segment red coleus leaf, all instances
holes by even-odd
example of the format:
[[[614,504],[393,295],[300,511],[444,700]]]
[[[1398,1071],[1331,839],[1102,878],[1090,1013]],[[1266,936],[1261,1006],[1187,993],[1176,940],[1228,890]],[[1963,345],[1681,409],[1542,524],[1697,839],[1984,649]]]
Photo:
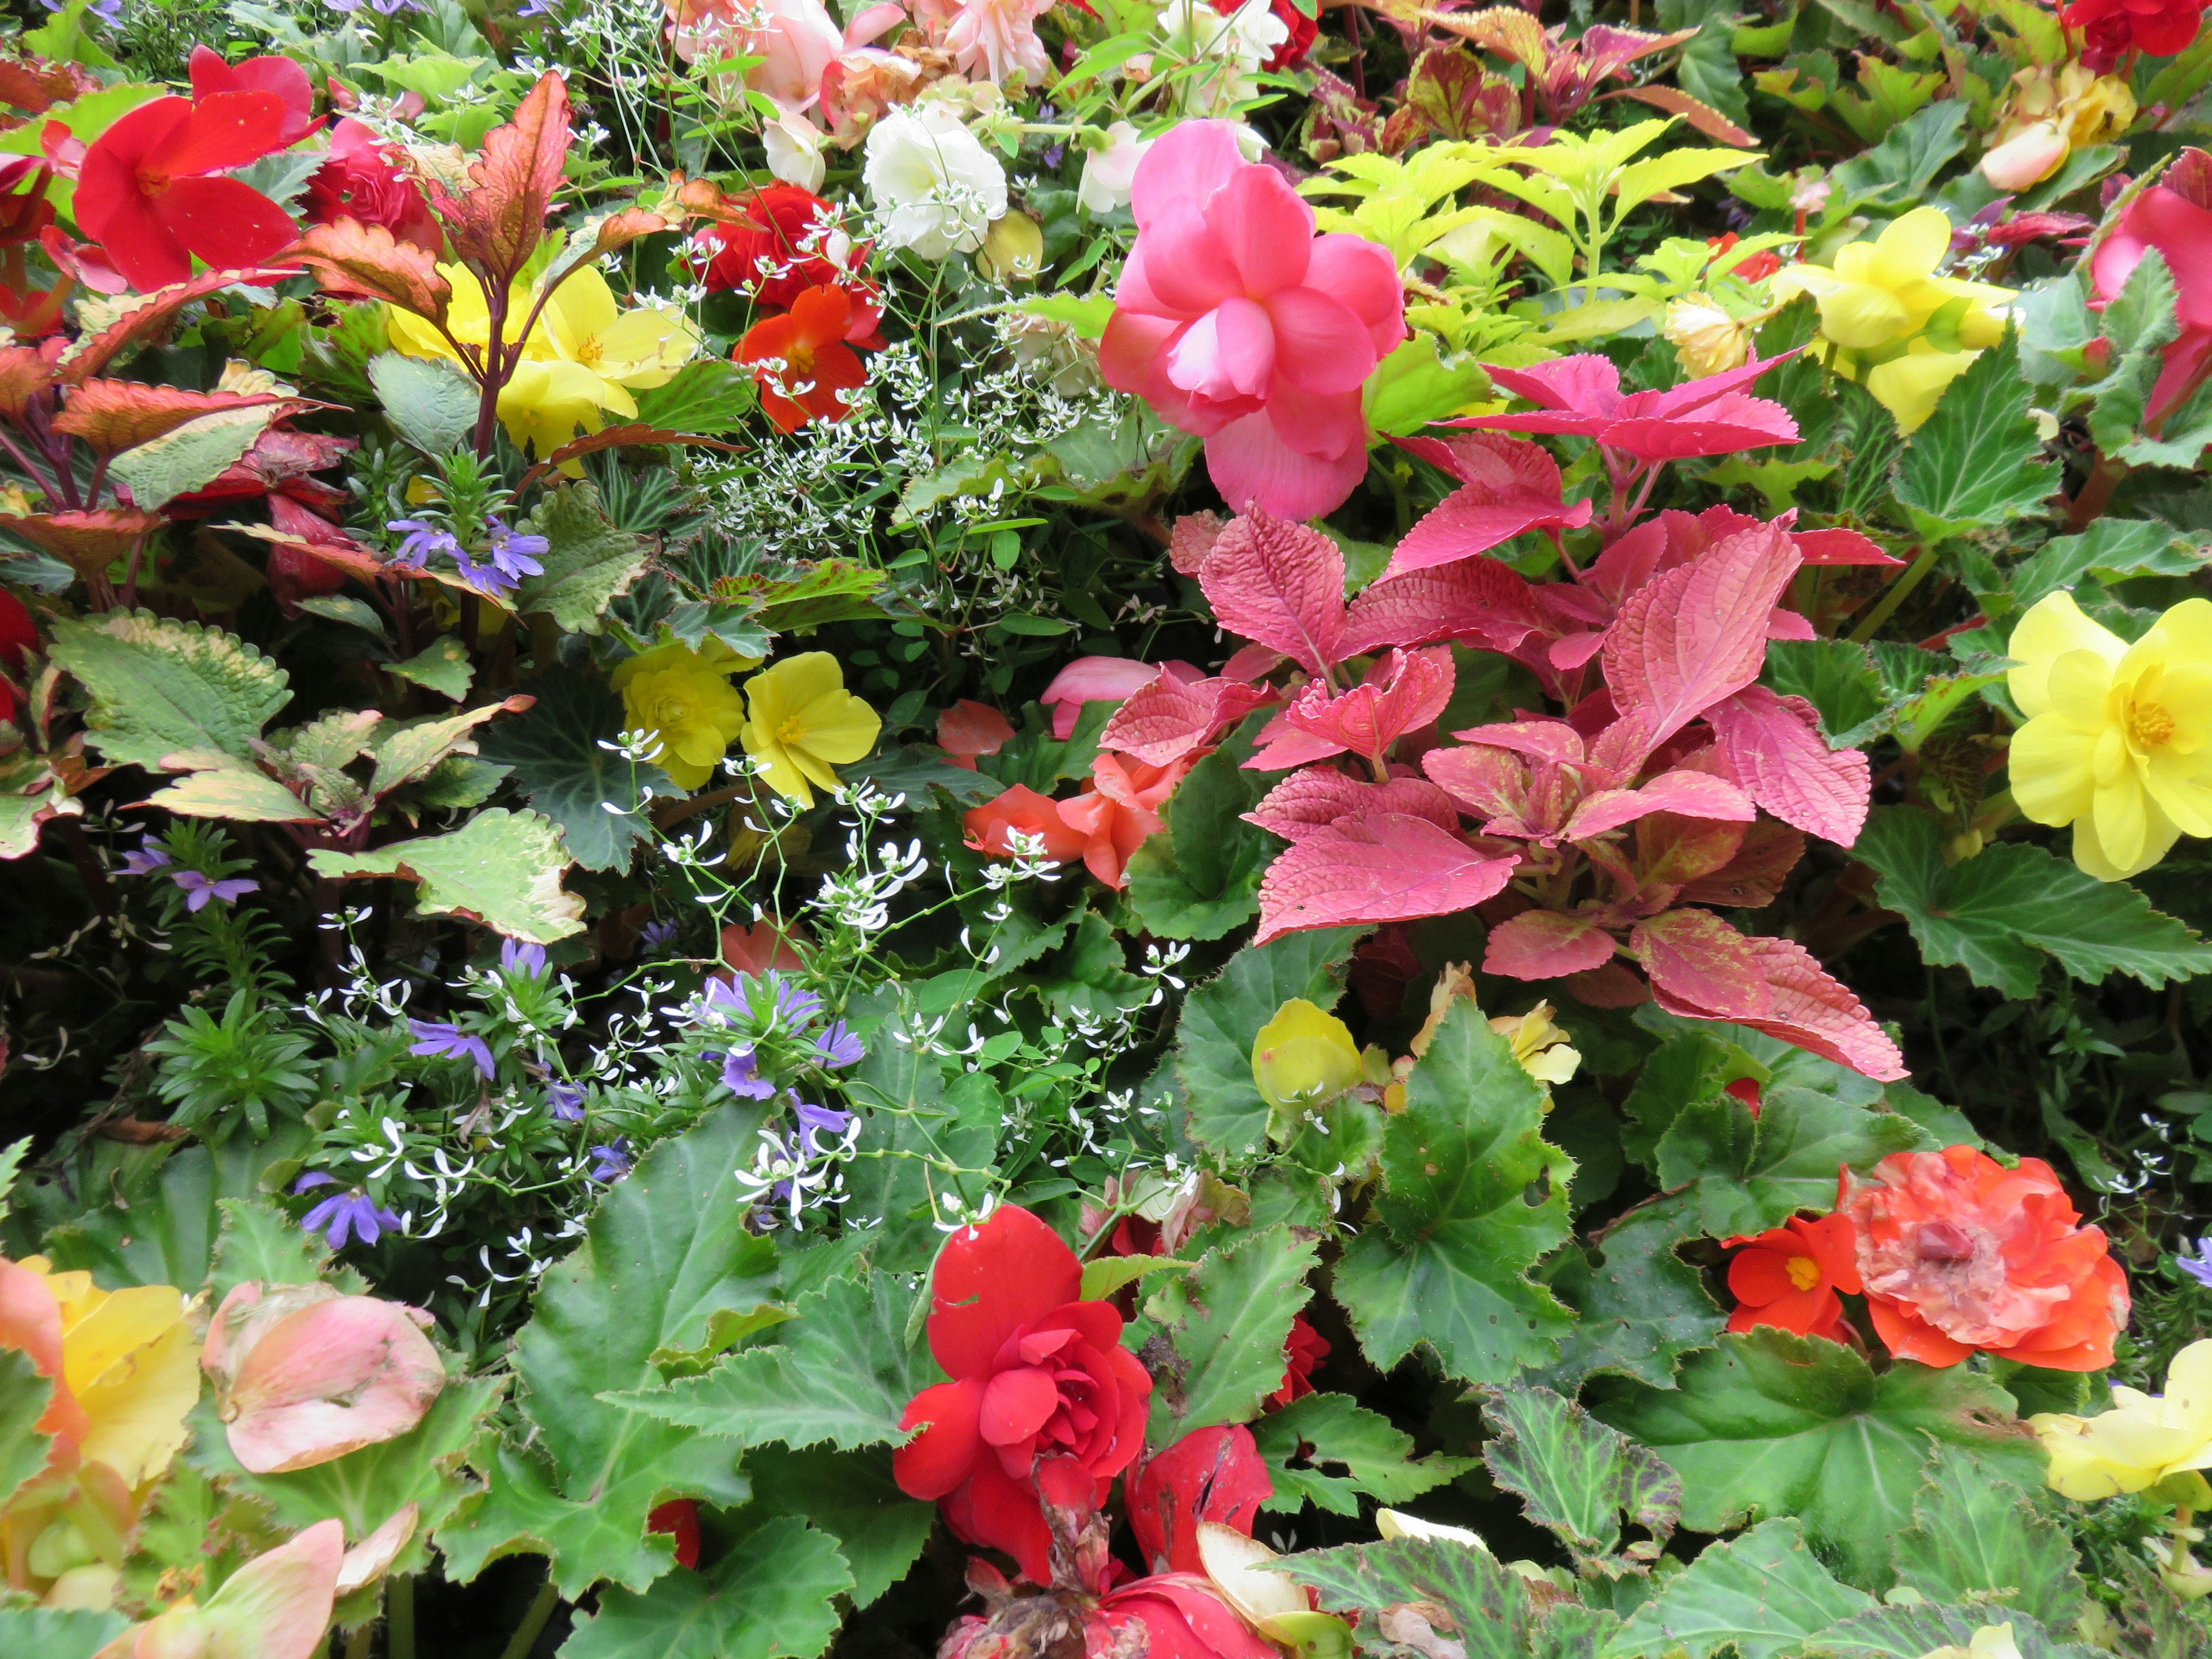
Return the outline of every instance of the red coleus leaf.
[[[455,255],[482,279],[489,294],[503,295],[542,241],[546,217],[571,141],[571,106],[566,82],[556,71],[547,70],[522,100],[512,121],[489,132],[469,173],[470,186],[457,198],[434,184],[432,198]]]
[[[1294,773],[1273,787],[1244,819],[1293,842],[1328,830],[1340,817],[1397,814],[1421,817],[1455,835],[1460,816],[1449,796],[1437,785],[1418,778],[1396,778],[1381,784],[1363,781],[1329,766],[1314,766]]]
[[[259,406],[287,401],[273,395],[191,392],[173,386],[116,380],[94,380],[85,382],[74,392],[52,422],[55,429],[81,439],[103,459],[157,438],[201,416],[220,410]],[[304,401],[291,399],[287,413],[314,406]]]
[[[120,352],[165,325],[182,307],[234,285],[269,287],[292,275],[288,270],[252,267],[207,270],[146,295],[118,319],[98,333],[83,337],[71,346],[55,364],[55,378],[67,384],[80,385],[100,374]]]
[[[1255,942],[1261,944],[1291,932],[1320,927],[1417,920],[1452,914],[1481,902],[1503,890],[1519,859],[1515,854],[1495,858],[1477,851],[1459,836],[1423,817],[1387,812],[1370,817],[1340,820],[1324,832],[1300,840],[1276,859],[1263,878],[1261,891],[1261,926]]]
[[[1220,732],[1251,712],[1274,701],[1277,693],[1268,687],[1247,685],[1224,677],[1186,682],[1163,673],[1130,694],[1109,720],[1100,737],[1100,746],[1153,765],[1165,765],[1212,744]]]
[[[1151,1571],[1204,1572],[1198,1549],[1197,1529],[1201,1522],[1229,1526],[1249,1537],[1260,1504],[1273,1495],[1273,1483],[1249,1428],[1237,1425],[1205,1428],[1186,1435],[1143,1463],[1128,1489],[1128,1516],[1136,1540]]]
[[[1219,623],[1231,631],[1291,658],[1317,675],[1343,659],[1346,616],[1343,597],[1345,570],[1342,551],[1329,538],[1291,520],[1275,519],[1257,509],[1234,520],[1219,534],[1198,576],[1200,586]]]
[[[1638,788],[1599,790],[1583,798],[1569,818],[1564,834],[1570,841],[1581,841],[1623,826],[1653,811],[1666,811],[1691,817],[1747,823],[1757,816],[1753,800],[1734,784],[1704,772],[1677,770],[1665,773]]]
[[[1410,652],[1389,651],[1376,664],[1360,685],[1333,696],[1325,680],[1313,679],[1281,717],[1280,725],[1288,728],[1281,741],[1267,743],[1244,764],[1256,769],[1279,769],[1348,751],[1378,763],[1402,735],[1434,723],[1449,703],[1455,678],[1450,650],[1440,647]]]
[[[1376,581],[1352,600],[1338,648],[1345,657],[1368,654],[1384,646],[1413,647],[1444,640],[1472,640],[1487,649],[1507,653],[1545,623],[1533,589],[1517,572],[1495,561],[1479,558]]]
[[[55,382],[55,363],[65,343],[55,338],[35,347],[21,344],[0,347],[0,413],[13,420],[21,420],[29,399]]]
[[[1613,959],[1615,945],[1613,938],[1590,917],[1530,909],[1491,928],[1482,966],[1485,972],[1528,981],[1549,979],[1598,969]]]
[[[1790,872],[1803,857],[1805,841],[1802,831],[1771,819],[1762,819],[1746,828],[1737,851],[1718,868],[1686,879],[1679,896],[1684,902],[1756,909],[1774,902]]]
[[[1742,1023],[1881,1081],[1901,1080],[1908,1075],[1900,1051],[1850,990],[1827,974],[1804,947],[1784,939],[1759,938],[1750,941],[1765,974],[1772,995],[1771,1016]]]
[[[451,283],[437,270],[434,253],[412,242],[398,240],[387,228],[343,217],[332,223],[313,226],[282,257],[289,263],[307,267],[325,293],[342,297],[381,301],[434,322],[443,322],[451,296]]]
[[[1446,424],[1481,429],[1579,434],[1649,464],[1797,441],[1798,428],[1780,404],[1744,395],[1741,390],[1783,359],[1755,360],[1732,370],[1689,381],[1667,391],[1620,394],[1618,368],[1602,356],[1584,353],[1517,369],[1484,365],[1496,385],[1540,407],[1537,412],[1464,417]]]
[[[1743,935],[1710,912],[1686,908],[1640,921],[1631,933],[1630,947],[1650,976],[1656,995],[1674,1012],[1695,1008],[1705,1018],[1734,1019],[1762,1017],[1771,1012],[1772,999],[1757,955]]]
[[[1753,685],[1706,710],[1705,717],[1719,738],[1718,747],[1735,776],[1759,805],[1782,821],[1849,848],[1864,823],[1870,800],[1870,772],[1867,757],[1856,749],[1832,750],[1820,732],[1817,713],[1804,698],[1781,696],[1763,686]]]
[[[1889,554],[1863,533],[1842,526],[1790,532],[1792,539],[1808,566],[1901,566],[1906,562]]]
[[[1724,868],[1735,857],[1746,841],[1748,827],[1745,823],[1677,816],[1668,812],[1653,812],[1638,821],[1634,870],[1639,886],[1679,886]],[[1699,902],[1729,903],[1733,901],[1705,899]]]
[[[1170,556],[1171,565],[1179,574],[1196,577],[1225,525],[1219,515],[1210,511],[1178,516],[1170,533]]]
[[[1580,527],[1589,523],[1593,508],[1588,501],[1565,505],[1559,464],[1538,445],[1500,434],[1476,432],[1445,440],[1419,438],[1398,440],[1401,446],[1462,481],[1462,486],[1414,525],[1394,552],[1385,576],[1393,576],[1471,558],[1534,528]]]
[[[1453,735],[1465,742],[1508,750],[1534,759],[1578,763],[1584,758],[1585,747],[1581,732],[1563,720],[1535,719],[1492,724],[1456,732]]]
[[[0,515],[0,523],[42,550],[64,561],[87,579],[104,574],[114,561],[126,555],[143,537],[160,527],[163,521],[159,514],[121,507],[95,510],[21,515]]]
[[[1519,816],[1526,811],[1530,782],[1530,767],[1521,757],[1507,749],[1477,744],[1463,747],[1432,749],[1421,756],[1421,766],[1431,780],[1474,812],[1487,819]]]

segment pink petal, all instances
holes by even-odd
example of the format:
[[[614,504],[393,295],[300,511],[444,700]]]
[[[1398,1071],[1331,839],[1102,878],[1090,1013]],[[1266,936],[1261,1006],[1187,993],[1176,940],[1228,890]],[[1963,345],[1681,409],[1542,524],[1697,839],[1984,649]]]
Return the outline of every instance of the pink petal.
[[[1389,251],[1364,238],[1334,232],[1314,239],[1303,286],[1331,295],[1349,307],[1364,325],[1379,356],[1385,355],[1405,337],[1402,283]]]
[[[218,1313],[202,1363],[229,1376],[221,1407],[233,1455],[252,1474],[270,1474],[313,1467],[361,1447],[394,1438],[414,1429],[442,1388],[446,1374],[437,1353],[402,1305],[364,1296],[337,1296],[306,1302],[274,1294],[262,1308],[261,1287],[249,1283],[234,1288]]]
[[[1306,275],[1313,237],[1313,210],[1273,168],[1255,163],[1238,169],[1205,204],[1204,221],[1237,272],[1241,293],[1257,300],[1301,283]]]
[[[1196,319],[1231,296],[1243,294],[1242,277],[1229,252],[1194,204],[1178,200],[1165,204],[1143,234],[1145,280],[1150,290],[1168,313]]]
[[[1303,453],[1285,440],[1270,412],[1264,410],[1231,421],[1208,434],[1206,449],[1209,477],[1224,500],[1237,511],[1255,507],[1285,519],[1303,520],[1332,512],[1347,499],[1366,474],[1367,457],[1364,445],[1354,446],[1329,459]],[[1356,419],[1358,398],[1349,399]]]
[[[1278,339],[1267,310],[1252,300],[1232,296],[1194,325],[1171,358],[1169,373],[1173,382],[1214,399],[1264,396],[1277,366]]]
[[[1237,144],[1235,124],[1223,120],[1182,121],[1152,143],[1136,169],[1132,184],[1131,208],[1139,229],[1146,229],[1167,203],[1180,202],[1201,204],[1247,164]]]
[[[1370,334],[1356,313],[1340,301],[1313,287],[1280,287],[1265,298],[1266,312],[1273,324],[1273,340],[1278,365],[1284,378],[1304,392],[1323,395],[1352,392],[1361,386],[1375,367],[1376,356]]]

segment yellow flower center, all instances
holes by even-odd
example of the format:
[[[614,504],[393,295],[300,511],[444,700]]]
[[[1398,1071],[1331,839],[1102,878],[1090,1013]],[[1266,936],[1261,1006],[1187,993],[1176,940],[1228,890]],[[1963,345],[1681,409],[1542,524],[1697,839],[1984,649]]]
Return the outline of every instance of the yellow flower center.
[[[799,717],[795,714],[786,717],[776,728],[776,741],[786,746],[798,746],[806,736],[806,727]]]
[[[1801,1291],[1812,1290],[1820,1282],[1821,1273],[1814,1259],[1805,1256],[1795,1256],[1787,1261],[1785,1270],[1793,1285]]]
[[[2130,748],[2139,752],[2163,746],[2172,738],[2175,726],[2173,717],[2162,704],[2146,701],[2131,702],[2126,713],[2125,726]]]

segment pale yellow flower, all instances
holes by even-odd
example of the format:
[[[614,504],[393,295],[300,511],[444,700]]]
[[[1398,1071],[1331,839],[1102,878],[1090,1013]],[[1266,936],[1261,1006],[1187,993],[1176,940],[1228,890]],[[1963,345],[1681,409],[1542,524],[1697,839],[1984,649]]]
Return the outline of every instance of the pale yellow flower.
[[[1303,998],[1286,1000],[1255,1036],[1250,1058],[1255,1087],[1270,1107],[1281,1112],[1334,1098],[1363,1081],[1364,1065],[1360,1051],[1345,1023]]]
[[[706,782],[744,726],[744,702],[726,678],[757,659],[744,659],[719,640],[709,638],[697,652],[678,642],[659,646],[619,664],[611,677],[613,687],[624,697],[626,727],[650,733],[659,740],[659,752],[652,758],[679,787],[693,791]]]
[[[678,368],[696,356],[702,343],[696,329],[682,313],[671,308],[644,307],[621,312],[609,287],[598,270],[588,266],[573,274],[556,291],[544,313],[546,327],[561,359],[591,371],[602,382],[601,407],[624,418],[635,417],[638,410],[629,392],[665,386]]]
[[[1741,366],[1748,357],[1750,330],[1706,295],[1685,295],[1670,302],[1665,313],[1662,335],[1675,348],[1685,368],[1693,376],[1705,377]]]
[[[750,714],[741,732],[746,752],[763,765],[763,776],[777,793],[811,807],[815,787],[834,790],[840,781],[834,767],[859,761],[872,750],[882,729],[879,717],[866,702],[845,690],[837,660],[825,652],[811,652],[785,659],[750,680],[744,689]]]
[[[2065,1413],[2039,1413],[2028,1419],[2049,1456],[2048,1485],[2065,1497],[2084,1501],[2144,1491],[2178,1472],[2212,1468],[2212,1339],[2192,1343],[2176,1355],[2169,1368],[2164,1395],[2152,1395],[2116,1384],[2112,1409],[2088,1419]]]
[[[1976,1630],[1967,1644],[1946,1646],[1930,1651],[1923,1659],[2021,1659],[2010,1625],[1984,1625]]]
[[[1569,1035],[1553,1020],[1553,1005],[1541,1001],[1523,1016],[1492,1018],[1490,1026],[1510,1042],[1515,1060],[1534,1079],[1546,1084],[1564,1084],[1572,1079],[1582,1057],[1571,1045]]]
[[[2014,89],[1990,136],[1990,148],[1980,164],[1982,173],[1997,188],[2009,191],[2021,191],[2056,173],[2070,153],[2122,132],[2134,121],[2138,107],[2130,87],[2118,77],[2095,75],[2082,63],[2072,60],[2054,72],[2049,65],[2030,65],[2012,77]]]

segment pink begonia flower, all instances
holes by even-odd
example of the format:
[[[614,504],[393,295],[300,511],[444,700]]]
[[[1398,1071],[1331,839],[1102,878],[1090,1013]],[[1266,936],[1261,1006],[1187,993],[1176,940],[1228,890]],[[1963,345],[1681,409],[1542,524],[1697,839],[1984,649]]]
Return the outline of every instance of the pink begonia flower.
[[[951,53],[962,75],[1003,84],[1018,71],[1030,88],[1041,88],[1049,70],[1049,59],[1035,30],[1035,21],[1050,9],[1054,0],[915,0],[915,17],[933,44]]]
[[[1157,140],[1136,170],[1130,204],[1139,231],[1115,292],[1116,307],[1101,343],[1101,373],[1111,386],[1144,397],[1164,421],[1206,438],[1209,474],[1234,512],[1258,506],[1271,514],[1299,520],[1329,512],[1346,501],[1365,471],[1368,434],[1359,392],[1376,366],[1405,336],[1402,290],[1391,254],[1376,244],[1343,233],[1314,236],[1314,212],[1273,168],[1244,161],[1229,121],[1187,121]]]
[[[1164,668],[1178,680],[1197,680],[1204,676],[1188,663],[1176,662],[1164,665],[1121,658],[1085,656],[1070,662],[1055,675],[1038,700],[1052,714],[1054,740],[1065,741],[1073,735],[1085,704],[1092,701],[1121,702],[1160,676]]]
[[[735,56],[761,59],[744,73],[745,85],[770,97],[787,115],[810,110],[819,98],[825,70],[848,52],[864,47],[906,18],[903,8],[889,1],[867,7],[842,30],[820,0],[667,0],[671,39],[686,62],[714,61]]]
[[[2179,337],[2165,347],[2164,363],[2146,408],[2146,417],[2154,421],[2171,411],[2201,382],[2212,362],[2212,211],[2162,184],[2142,191],[2129,206],[2092,256],[2090,269],[2095,297],[2100,305],[2115,300],[2146,253],[2154,249],[2164,258],[2177,287]]]

